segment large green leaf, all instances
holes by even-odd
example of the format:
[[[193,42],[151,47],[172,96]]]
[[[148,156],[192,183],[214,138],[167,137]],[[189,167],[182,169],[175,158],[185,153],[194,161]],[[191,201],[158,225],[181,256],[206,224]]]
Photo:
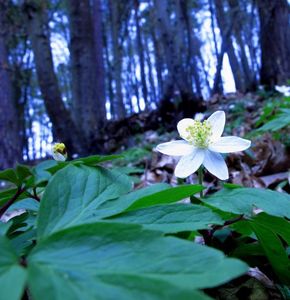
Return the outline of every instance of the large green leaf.
[[[284,284],[290,285],[290,262],[285,250],[279,238],[276,233],[269,228],[254,222],[252,222],[251,225],[261,245],[273,268],[280,279]]]
[[[114,221],[122,223],[129,223],[140,224],[149,229],[162,231],[166,233],[174,233],[184,231],[192,231],[202,229],[208,229],[210,224],[223,224],[223,221],[217,214],[213,213],[211,209],[197,205],[187,204],[172,204],[168,205],[160,205],[123,213],[115,217],[110,219],[110,221]]]
[[[94,166],[100,163],[109,161],[122,158],[124,157],[121,155],[107,155],[103,156],[99,155],[93,155],[91,156],[86,157],[82,158],[76,159],[75,160],[71,162],[73,163],[80,162],[86,165],[93,166]]]
[[[133,191],[129,194],[123,195],[119,198],[108,201],[99,206],[97,211],[95,213],[95,217],[102,218],[112,216],[120,213],[126,210],[130,211],[135,209],[149,207],[153,205],[162,204],[166,204],[176,202],[188,197],[189,197],[202,189],[201,185],[186,185],[175,187],[171,187],[170,185],[163,183],[159,183],[137,190]]]
[[[196,294],[195,289],[214,287],[240,275],[247,271],[247,266],[239,260],[227,258],[219,251],[187,241],[172,237],[164,237],[160,232],[145,230],[141,226],[115,223],[97,223],[82,225],[57,232],[40,242],[28,257],[29,288],[34,300],[84,299],[88,300],[99,299],[135,299],[139,297],[146,299],[204,299]]]
[[[276,131],[285,127],[290,126],[290,109],[282,109],[280,113],[271,120],[265,124],[261,127],[256,130],[265,132],[270,131]]]
[[[141,199],[149,197],[161,191],[171,189],[170,185],[163,183],[159,183],[141,189],[135,190],[125,195],[120,196],[119,198],[104,202],[104,203],[100,205],[95,213],[95,217],[100,219],[103,218],[118,214],[122,212],[132,205],[135,202]]]
[[[38,219],[38,237],[43,237],[51,233],[61,229],[79,224],[90,222],[94,221],[94,214],[97,207],[104,202],[118,197],[123,194],[127,193],[132,187],[131,182],[128,177],[123,174],[114,171],[110,171],[100,167],[77,166],[69,165],[55,174],[47,186],[41,201]]]
[[[38,164],[33,168],[32,167],[32,172],[34,176],[33,180],[32,185],[37,185],[42,183],[43,182],[47,182],[51,177],[52,176],[48,169],[59,166],[58,165],[58,162],[54,160],[48,160],[41,162]]]
[[[222,190],[203,200],[203,201],[212,206],[224,211],[233,213],[238,214],[243,214],[251,216],[254,208],[259,208],[261,209],[270,215],[281,217],[286,217],[290,218],[290,195],[285,194],[269,190],[253,188],[238,188],[234,189],[226,189]]]
[[[279,235],[286,241],[289,246],[290,244],[290,223],[287,219],[272,216],[265,213],[259,213],[252,221],[268,228],[273,231]]]
[[[19,265],[19,259],[10,244],[8,240],[4,237],[0,235],[0,300],[16,300],[20,299],[23,292],[26,280],[26,270]]]
[[[164,204],[173,203],[181,200],[197,193],[198,193],[204,189],[201,185],[182,185],[180,186],[174,187],[161,191],[158,192],[152,195],[149,195],[141,198],[134,202],[128,209],[129,210],[133,210],[139,208],[143,208],[158,204]]]
[[[257,216],[249,222],[259,241],[261,245],[273,268],[280,279],[284,283],[290,285],[290,262],[285,248],[280,240],[279,236],[283,238],[289,245],[290,239],[290,223],[284,219],[276,217],[270,216],[264,213]]]

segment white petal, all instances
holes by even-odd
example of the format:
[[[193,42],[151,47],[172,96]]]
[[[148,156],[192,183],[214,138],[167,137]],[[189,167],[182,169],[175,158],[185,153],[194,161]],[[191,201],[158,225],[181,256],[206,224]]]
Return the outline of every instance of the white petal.
[[[207,120],[210,124],[212,127],[212,135],[211,139],[212,141],[216,141],[219,137],[220,138],[224,130],[226,116],[225,118],[225,112],[223,111],[217,111],[211,115]]]
[[[54,160],[59,161],[66,161],[67,158],[68,157],[60,153],[56,152],[52,152],[52,158],[53,156]]]
[[[190,154],[182,157],[178,163],[175,169],[174,173],[176,177],[183,178],[187,177],[195,172],[201,165],[204,159],[204,152],[206,152],[202,149],[196,149]]]
[[[164,143],[157,145],[156,150],[164,154],[174,156],[181,156],[188,155],[193,152],[194,148],[195,147],[191,145],[185,141],[181,140],[176,140],[178,141],[173,141]]]
[[[226,180],[229,178],[228,169],[226,164],[221,154],[214,152],[210,151],[206,151],[204,160],[203,164],[208,171],[213,175],[222,180]]]
[[[186,130],[189,126],[193,126],[195,123],[195,121],[194,120],[189,118],[185,118],[178,122],[177,127],[177,129],[179,133],[180,137],[186,140],[187,140],[188,132]]]
[[[226,137],[222,137],[215,142],[213,144],[209,145],[209,149],[212,151],[223,153],[228,153],[240,151],[243,151],[247,149],[251,146],[251,142],[252,141],[233,136],[230,136]]]

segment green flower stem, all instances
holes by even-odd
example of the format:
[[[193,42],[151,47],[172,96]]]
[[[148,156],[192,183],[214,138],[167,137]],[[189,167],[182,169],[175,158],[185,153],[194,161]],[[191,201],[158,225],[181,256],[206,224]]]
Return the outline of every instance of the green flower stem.
[[[203,172],[203,168],[201,166],[198,170],[198,183],[201,185],[203,185],[203,174],[204,176]],[[203,191],[204,190],[200,191],[200,198],[203,198],[204,196]]]

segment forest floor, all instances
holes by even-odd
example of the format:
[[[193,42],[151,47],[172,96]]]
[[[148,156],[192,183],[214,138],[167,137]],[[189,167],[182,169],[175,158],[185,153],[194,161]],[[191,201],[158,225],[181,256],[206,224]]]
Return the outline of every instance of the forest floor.
[[[230,178],[228,182],[248,187],[267,188],[284,192],[290,192],[290,177],[289,173],[290,165],[290,141],[289,126],[276,131],[260,131],[258,128],[272,118],[283,105],[286,100],[289,106],[289,98],[273,97],[267,97],[255,94],[232,94],[227,96],[217,96],[210,99],[206,103],[208,109],[203,113],[197,113],[194,117],[205,119],[212,113],[218,110],[225,111],[227,120],[225,129],[224,136],[233,135],[246,138],[252,140],[252,145],[250,149],[244,152],[234,153],[226,155],[226,160],[230,173]],[[141,134],[138,134],[131,138],[129,144],[134,145],[126,150],[123,154],[125,158],[121,163],[117,162],[121,168],[131,175],[136,175],[136,187],[146,186],[158,182],[165,182],[173,185],[177,185],[177,179],[173,174],[174,169],[179,158],[160,154],[155,149],[157,144],[180,138],[176,129],[166,133],[161,127],[158,131],[149,130]],[[206,194],[209,194],[219,188],[219,183],[217,179],[207,172],[205,175],[205,182],[207,187]],[[195,174],[186,179],[188,183],[196,183],[198,179]],[[125,149],[119,149],[120,152]]]
[[[197,113],[194,118],[205,119],[217,110],[225,111],[227,120],[224,135],[234,135],[252,140],[252,147],[246,151],[226,155],[226,162],[229,169],[230,177],[227,183],[222,182],[206,171],[204,178],[205,195],[209,195],[222,188],[223,184],[233,184],[246,187],[265,188],[285,193],[290,193],[290,137],[289,126],[284,126],[280,129],[260,130],[261,126],[274,119],[282,107],[289,107],[289,98],[275,97],[264,97],[260,95],[252,94],[243,95],[234,94],[226,96],[211,98],[206,104],[208,108],[204,113]],[[114,161],[113,164],[134,178],[136,189],[159,182],[169,183],[174,186],[180,183],[173,174],[179,158],[160,154],[155,147],[160,143],[180,139],[177,129],[167,132],[161,128],[156,131],[150,130],[132,137],[130,143],[135,146],[125,149],[118,150],[124,155],[124,160]],[[206,291],[212,298],[229,300],[238,299],[284,299],[270,278],[258,268],[250,268],[248,274],[238,279],[232,281],[218,288]],[[186,179],[186,183],[197,183],[198,179],[195,173]],[[185,198],[185,202],[190,200]]]

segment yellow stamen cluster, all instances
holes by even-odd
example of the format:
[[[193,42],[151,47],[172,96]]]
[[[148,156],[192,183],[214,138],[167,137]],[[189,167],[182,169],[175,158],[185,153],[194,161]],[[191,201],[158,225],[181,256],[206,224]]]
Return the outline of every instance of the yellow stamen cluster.
[[[55,153],[59,153],[63,155],[66,155],[67,154],[66,147],[64,143],[56,143],[53,147],[53,152]]]
[[[204,122],[194,120],[194,124],[186,128],[186,134],[185,138],[188,142],[193,143],[196,147],[201,148],[207,148],[209,144],[211,135],[212,135],[212,127],[209,123],[208,121],[202,121]]]

